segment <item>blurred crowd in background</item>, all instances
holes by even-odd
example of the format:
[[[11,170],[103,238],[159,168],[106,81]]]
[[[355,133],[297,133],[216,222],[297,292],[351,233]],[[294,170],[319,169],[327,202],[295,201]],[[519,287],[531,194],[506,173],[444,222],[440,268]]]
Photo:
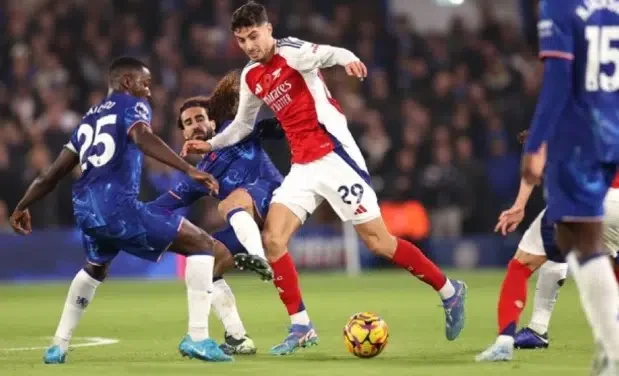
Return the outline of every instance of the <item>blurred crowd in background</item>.
[[[264,0],[277,37],[293,36],[318,43],[324,43],[349,48],[369,66],[369,78],[362,82],[347,77],[343,69],[337,67],[323,71],[332,94],[344,109],[351,130],[365,156],[376,189],[395,222],[413,202],[419,210],[409,215],[427,216],[432,234],[440,237],[491,231],[496,215],[511,204],[518,189],[520,148],[515,135],[527,127],[533,112],[542,72],[534,47],[527,43],[518,26],[495,18],[491,6],[481,9],[483,22],[473,30],[454,18],[447,34],[420,34],[407,17],[388,13],[383,1],[357,0],[318,1],[306,0]],[[179,151],[183,140],[175,124],[179,103],[188,96],[209,94],[219,78],[229,70],[242,68],[247,61],[228,28],[231,14],[241,2],[232,0],[24,0],[17,2],[0,0],[0,227],[7,229],[6,218],[31,180],[51,163],[86,110],[106,96],[106,70],[110,61],[121,54],[140,57],[150,65],[154,78],[154,102],[153,129]],[[65,182],[51,195],[31,209],[34,227],[73,226],[70,180]],[[148,159],[143,177],[143,199],[150,200],[173,186],[180,174]],[[191,213],[208,230],[222,223],[209,200]],[[266,145],[277,166],[286,174],[289,167],[287,147],[283,141]],[[312,220],[338,223],[327,207]],[[427,235],[422,229],[417,235],[423,237]],[[405,215],[405,222],[415,222]]]

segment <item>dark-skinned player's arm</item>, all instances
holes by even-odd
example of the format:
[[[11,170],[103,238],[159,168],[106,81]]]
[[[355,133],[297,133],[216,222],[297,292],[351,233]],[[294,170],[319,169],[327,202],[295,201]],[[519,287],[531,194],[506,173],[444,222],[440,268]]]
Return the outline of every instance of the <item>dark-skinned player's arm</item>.
[[[247,68],[242,71],[240,80],[239,99],[238,109],[234,119],[222,132],[217,134],[208,141],[192,140],[185,141],[181,155],[185,156],[189,154],[203,154],[229,146],[236,144],[251,134],[254,130],[254,122],[263,103],[261,99],[255,95],[249,87],[246,81]]]
[[[35,178],[16,207],[10,218],[10,222],[13,229],[18,233],[24,235],[30,234],[32,231],[30,214],[28,208],[35,202],[41,199],[54,190],[60,180],[72,171],[79,164],[79,157],[75,152],[65,147],[47,170]]]
[[[137,146],[144,154],[157,160],[160,162],[185,173],[193,179],[202,183],[212,192],[218,193],[218,182],[212,175],[197,169],[188,163],[170,148],[163,140],[153,133],[147,123],[139,121],[133,124],[129,130],[128,133]]]

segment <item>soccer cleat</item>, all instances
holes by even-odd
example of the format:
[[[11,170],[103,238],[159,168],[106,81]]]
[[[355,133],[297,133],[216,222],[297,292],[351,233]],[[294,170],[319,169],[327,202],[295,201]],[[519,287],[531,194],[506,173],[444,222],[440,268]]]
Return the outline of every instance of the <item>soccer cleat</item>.
[[[514,347],[517,349],[535,349],[548,348],[549,344],[548,333],[540,334],[531,329],[527,327],[522,329],[516,333]]]
[[[512,337],[506,336],[500,336],[493,345],[481,353],[476,356],[475,359],[478,362],[491,362],[508,361],[512,360],[513,356],[514,348],[514,341]]]
[[[66,353],[59,345],[53,345],[46,350],[43,358],[45,364],[64,364],[66,360]]]
[[[271,267],[266,260],[258,256],[242,253],[234,255],[234,262],[236,267],[241,270],[248,270],[257,273],[263,281],[271,281],[273,278],[273,271]]]
[[[445,332],[446,338],[451,342],[457,338],[464,327],[465,323],[465,305],[467,294],[467,285],[461,281],[451,280],[451,282],[455,288],[455,294],[450,298],[443,300],[443,306],[445,313]]]
[[[205,361],[219,362],[228,361],[233,361],[232,357],[224,353],[220,347],[210,338],[200,341],[193,341],[188,334],[186,335],[179,345],[179,352],[184,357],[188,357],[191,359],[196,358]]]
[[[257,349],[254,342],[247,334],[243,335],[240,339],[235,338],[231,335],[225,332],[225,342],[219,346],[225,354],[229,355],[233,355],[237,354],[242,355],[252,355],[256,353]]]
[[[288,335],[282,343],[271,348],[270,354],[275,355],[285,355],[292,354],[300,348],[307,348],[318,344],[318,336],[311,323],[308,325],[304,325],[294,324],[290,327]]]

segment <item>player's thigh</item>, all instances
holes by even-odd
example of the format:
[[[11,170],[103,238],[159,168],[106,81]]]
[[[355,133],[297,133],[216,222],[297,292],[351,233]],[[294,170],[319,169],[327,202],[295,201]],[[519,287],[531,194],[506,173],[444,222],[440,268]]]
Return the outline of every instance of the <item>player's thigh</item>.
[[[287,209],[281,208],[277,209],[279,216],[284,215],[287,219],[291,218],[289,214],[293,214],[301,224],[309,217],[324,200],[316,191],[316,187],[318,180],[315,174],[316,169],[315,167],[316,161],[305,165],[293,164],[289,173],[284,179],[281,185],[273,192],[268,214],[265,222],[270,220],[272,223],[271,227],[279,222],[273,221],[283,221],[283,219],[276,219],[271,213],[276,204]]]
[[[563,254],[560,251],[556,241],[554,225],[548,218],[547,210],[543,209],[526,230],[521,239],[518,246],[518,252],[522,252],[522,257],[518,260],[528,262],[528,258],[525,260],[526,255],[530,255],[534,259],[540,258],[549,259],[556,262],[565,262]]]
[[[604,213],[604,200],[611,184],[616,171],[616,165],[575,159],[563,161],[552,161],[547,164],[545,172],[545,185],[547,200],[548,215],[550,220],[556,222],[575,222],[580,223],[587,222],[602,221]]]
[[[82,236],[82,243],[86,258],[87,264],[84,268],[90,276],[100,281],[103,281],[107,275],[108,268],[112,261],[117,255],[119,251],[112,243],[104,239],[97,239],[96,234],[93,234],[94,236],[89,235],[83,231]]]
[[[218,204],[218,213],[225,219],[233,212],[239,209],[246,211],[252,215],[255,219],[255,214],[253,200],[248,191],[242,188],[238,188],[230,193],[227,197]]]
[[[272,262],[280,258],[287,250],[288,243],[295,232],[299,229],[302,224],[301,219],[286,205],[278,203],[273,203],[269,209],[265,222],[262,234],[267,259]]]
[[[261,228],[267,215],[274,193],[280,186],[279,182],[267,180],[258,180],[256,182],[243,187],[251,197],[253,208],[254,218]],[[313,195],[312,198],[315,202],[315,198]],[[308,213],[304,215],[307,217]]]
[[[366,222],[354,225],[356,231],[361,239],[368,248],[371,251],[377,254],[388,258],[392,258],[395,252],[397,245],[397,241],[395,237],[390,234],[381,216]]]
[[[350,221],[355,225],[366,223],[381,217],[377,196],[372,186],[368,173],[361,169],[355,161],[342,152],[332,152],[320,160],[314,173],[318,180],[316,187],[316,192],[327,200],[334,211],[342,221]]]
[[[189,256],[190,255],[195,254],[212,253],[214,246],[214,239],[202,229],[195,225],[187,219],[183,219],[176,237],[171,244],[169,248],[173,252]]]

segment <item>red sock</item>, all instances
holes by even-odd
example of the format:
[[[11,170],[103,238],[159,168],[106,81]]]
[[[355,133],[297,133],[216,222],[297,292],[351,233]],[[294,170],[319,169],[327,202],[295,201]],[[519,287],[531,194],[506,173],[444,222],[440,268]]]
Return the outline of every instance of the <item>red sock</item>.
[[[616,264],[616,260],[615,263],[613,265],[614,272],[616,279],[616,280],[619,284],[619,265]]]
[[[513,259],[508,263],[507,271],[502,284],[498,305],[498,315],[499,335],[505,335],[514,336],[519,318],[526,304],[527,290],[527,282],[532,273],[528,267],[517,260]]]
[[[446,278],[438,266],[426,257],[420,249],[408,241],[398,238],[397,241],[397,247],[392,259],[395,264],[409,271],[410,273],[424,282],[430,285],[438,292],[446,283]]]
[[[284,255],[274,262],[270,263],[274,273],[274,277],[273,282],[279,293],[280,298],[286,307],[289,315],[291,315],[305,310],[301,294],[298,277],[295,265],[290,255],[287,251]]]

